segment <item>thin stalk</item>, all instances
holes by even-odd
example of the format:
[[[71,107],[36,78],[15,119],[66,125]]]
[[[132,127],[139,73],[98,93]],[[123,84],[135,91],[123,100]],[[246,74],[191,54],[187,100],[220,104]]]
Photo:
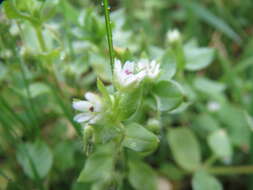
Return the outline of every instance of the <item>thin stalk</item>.
[[[204,166],[205,167],[209,167],[214,164],[214,162],[217,160],[217,156],[215,155],[213,155],[205,161]]]
[[[37,38],[39,42],[41,50],[44,52],[48,51],[47,50],[46,44],[44,39],[43,36],[42,30],[41,26],[34,26],[36,32]]]
[[[207,171],[212,174],[217,175],[231,175],[248,174],[252,174],[253,172],[253,165],[248,165],[250,166],[239,166],[223,167],[216,167],[208,168]]]
[[[110,13],[110,9],[109,5],[108,0],[103,0],[104,11],[105,17],[106,29],[107,33],[107,37],[109,49],[110,59],[111,69],[112,75],[113,73],[114,57],[113,45],[112,32],[111,26]]]
[[[74,56],[74,50],[71,40],[71,35],[70,28],[71,30],[70,24],[68,20],[68,18],[67,14],[64,14],[64,27],[66,31],[67,41],[69,50],[70,56],[73,60]],[[64,13],[65,12],[67,12],[67,8],[66,1],[63,1],[62,4]]]

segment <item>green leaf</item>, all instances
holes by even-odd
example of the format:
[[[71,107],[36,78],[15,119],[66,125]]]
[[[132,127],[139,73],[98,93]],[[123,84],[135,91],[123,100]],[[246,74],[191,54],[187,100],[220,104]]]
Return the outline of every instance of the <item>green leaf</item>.
[[[190,71],[195,71],[200,70],[208,66],[212,61],[214,57],[214,49],[210,48],[204,48],[192,47],[188,48],[186,47],[188,46],[184,47],[185,58],[186,62],[186,69]]]
[[[40,95],[46,94],[50,92],[50,88],[45,84],[40,82],[37,82],[30,84],[29,88],[31,97],[32,98],[34,98]]]
[[[208,139],[208,143],[214,153],[219,157],[223,159],[230,160],[231,160],[232,154],[232,147],[228,136],[226,132],[226,131],[222,130],[218,130],[209,135]]]
[[[218,121],[212,117],[212,115],[205,113],[201,113],[203,114],[198,115],[198,117],[196,117],[193,123],[193,126],[192,126],[194,130],[198,134],[204,138],[205,138],[211,133],[220,129],[220,125]]]
[[[84,169],[82,171],[78,179],[78,182],[93,182],[99,180],[103,180],[108,178],[112,175],[113,167],[113,152],[115,148],[113,145],[114,144],[104,144],[106,145],[102,145],[86,160]]]
[[[201,162],[201,156],[199,144],[195,136],[190,129],[186,128],[178,128],[174,129],[171,129],[168,134],[167,136],[170,148],[171,148],[173,156],[178,165],[187,170],[191,171],[196,169],[200,166]]]
[[[137,190],[157,190],[157,177],[155,173],[150,166],[139,160],[130,160],[128,164],[129,166],[129,168],[128,179],[131,185]]]
[[[202,171],[195,173],[192,180],[192,184],[193,190],[221,190],[223,189],[221,183],[214,177],[210,175],[209,174]]]
[[[20,14],[14,6],[14,4],[12,0],[8,1],[3,2],[4,10],[5,10],[5,14],[6,14],[8,18],[12,19],[16,19],[19,18]]]
[[[60,142],[55,146],[54,151],[54,158],[58,161],[54,163],[56,167],[62,171],[63,171],[70,168],[74,166],[75,162],[74,156],[75,150],[73,143],[67,142],[69,141],[63,141],[65,142]]]
[[[112,103],[111,100],[110,95],[103,83],[98,77],[97,81],[97,85],[98,89],[101,93],[105,99],[108,103]]]
[[[53,156],[51,151],[47,145],[43,142],[41,141],[37,141],[34,143],[29,143],[21,144],[18,146],[17,155],[17,159],[19,163],[22,167],[26,175],[33,179],[42,178],[43,178],[47,175],[51,168],[53,161]]]
[[[135,114],[139,107],[141,103],[141,101],[142,89],[138,88],[133,91],[128,93],[124,93],[120,95],[119,99],[117,116],[122,120],[124,120],[128,119]]]
[[[223,84],[219,82],[210,80],[210,79],[202,77],[197,77],[196,79],[195,77],[194,83],[194,87],[199,91],[208,95],[216,95],[221,93],[225,90],[226,86]]]
[[[176,73],[176,61],[171,51],[167,51],[162,57],[161,62],[161,72],[159,80],[170,80]]]
[[[40,7],[42,4],[42,2],[40,2],[37,0],[24,0],[22,1],[16,1],[16,5],[17,9],[23,12],[27,13],[36,14],[40,8]]]
[[[184,96],[183,93],[181,86],[177,83],[173,81],[160,81],[154,86],[152,91],[155,97],[157,102],[157,106],[160,111],[170,111],[178,107],[183,101]]]
[[[49,0],[45,1],[45,2],[43,6],[43,9],[41,11],[42,18],[45,22],[46,21],[53,17],[56,12],[57,7],[59,6],[58,3],[59,5],[59,0]]]
[[[179,168],[174,165],[170,163],[165,163],[161,164],[161,165],[159,169],[159,173],[160,172],[164,175],[169,179],[174,180],[182,180],[184,176],[184,175],[183,171],[179,169]]]
[[[237,145],[243,147],[247,147],[249,146],[250,138],[250,134],[251,130],[244,111],[241,109],[233,105],[229,104],[223,104],[217,113],[218,116],[221,121],[226,128],[231,141],[234,145]]]
[[[140,152],[146,154],[150,153],[156,149],[158,145],[159,139],[152,133],[140,125],[135,123],[134,123],[127,126],[126,127],[126,135],[124,140],[123,143],[124,146],[129,148],[135,151]]]

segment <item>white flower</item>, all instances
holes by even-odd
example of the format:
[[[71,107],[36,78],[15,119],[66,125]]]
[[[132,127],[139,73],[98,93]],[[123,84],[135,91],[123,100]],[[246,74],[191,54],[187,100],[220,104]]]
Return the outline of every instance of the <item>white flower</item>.
[[[158,63],[154,60],[153,59],[150,63],[148,59],[143,59],[139,61],[137,65],[137,70],[141,72],[144,72],[145,73],[145,77],[149,78],[150,79],[154,79],[159,75],[160,71],[160,64]]]
[[[219,103],[215,101],[211,101],[207,103],[209,104],[207,106],[209,111],[214,112],[218,111],[220,108],[221,107]]]
[[[134,87],[138,85],[141,80],[145,77],[145,72],[141,71],[140,72],[136,72],[135,66],[135,62],[132,62],[128,61],[122,66],[121,61],[116,59],[114,65],[114,78],[116,83],[121,87],[125,88],[130,87]]]
[[[167,33],[167,38],[170,43],[173,43],[179,41],[181,39],[181,35],[179,31],[176,29],[172,29],[174,30],[169,30]]]
[[[88,123],[93,124],[97,122],[102,116],[102,111],[103,105],[102,107],[102,102],[99,96],[93,93],[87,92],[85,95],[85,99],[86,97],[87,101],[73,101],[73,105],[72,103],[73,108],[77,110],[83,112],[81,113],[76,115],[74,118],[75,121],[81,123],[85,122]]]

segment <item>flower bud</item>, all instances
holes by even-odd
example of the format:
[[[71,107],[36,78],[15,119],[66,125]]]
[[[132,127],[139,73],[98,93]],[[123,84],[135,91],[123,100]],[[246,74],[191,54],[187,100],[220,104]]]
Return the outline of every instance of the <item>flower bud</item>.
[[[147,123],[147,126],[146,126],[148,130],[149,130],[157,134],[159,133],[161,128],[161,124],[159,120],[152,118],[153,119],[149,119]]]
[[[91,142],[93,135],[93,130],[92,126],[88,125],[85,125],[83,128],[82,134],[83,136],[83,145],[84,147],[83,148],[85,153],[86,151],[87,155],[90,151],[89,148],[91,144]]]
[[[174,30],[169,30],[167,33],[167,39],[170,44],[176,43],[177,42],[181,40],[181,36],[180,32],[176,29],[172,29]]]

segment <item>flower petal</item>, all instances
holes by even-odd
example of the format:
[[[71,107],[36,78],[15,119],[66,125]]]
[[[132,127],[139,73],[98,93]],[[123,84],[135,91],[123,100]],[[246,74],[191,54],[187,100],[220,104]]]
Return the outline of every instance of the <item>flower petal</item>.
[[[147,59],[142,59],[137,63],[138,71],[144,70],[148,68],[148,64],[149,64]]]
[[[144,79],[146,75],[146,71],[144,70],[142,71],[141,71],[135,75],[138,80],[140,81]]]
[[[78,114],[74,117],[74,121],[81,123],[81,122],[85,122],[91,119],[92,117],[92,115],[90,114],[84,113],[80,113],[82,114]]]
[[[92,124],[94,124],[103,117],[102,116],[101,114],[98,114],[96,115],[91,119],[90,119],[89,123]]]
[[[131,76],[131,77],[126,78],[126,80],[125,80],[123,85],[126,86],[128,86],[137,81],[139,79],[135,76]]]
[[[122,68],[121,61],[117,59],[115,59],[114,66],[114,72],[117,73],[121,72]]]
[[[84,112],[89,110],[89,108],[93,105],[87,101],[74,101],[72,104],[73,108],[77,110],[82,111]]]
[[[85,97],[89,102],[93,104],[98,102],[99,101],[100,103],[100,99],[99,96],[93,93],[89,92],[87,92],[86,94],[85,92]]]
[[[150,68],[153,70],[156,66],[157,65],[158,65],[155,60],[152,60],[150,64]]]
[[[124,71],[132,72],[133,74],[134,68],[134,62],[127,61],[124,65],[123,68]]]

